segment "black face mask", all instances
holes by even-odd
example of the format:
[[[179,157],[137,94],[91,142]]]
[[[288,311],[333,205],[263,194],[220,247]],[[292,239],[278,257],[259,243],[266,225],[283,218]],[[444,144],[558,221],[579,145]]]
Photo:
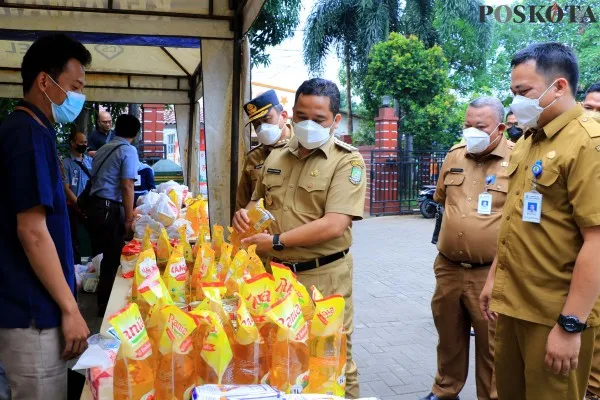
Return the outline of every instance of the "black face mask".
[[[75,151],[81,154],[85,153],[85,152],[87,149],[87,145],[78,145],[75,147]]]
[[[508,129],[507,130],[509,136],[511,140],[515,141],[519,139],[523,134],[523,130],[522,129],[515,126],[513,126]]]

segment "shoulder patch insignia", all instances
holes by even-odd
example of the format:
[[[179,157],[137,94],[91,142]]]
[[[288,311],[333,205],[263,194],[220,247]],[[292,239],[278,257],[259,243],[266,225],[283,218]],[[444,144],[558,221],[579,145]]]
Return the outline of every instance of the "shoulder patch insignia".
[[[249,154],[261,148],[262,148],[262,146],[264,145],[260,144],[259,145],[251,149],[248,153]]]
[[[349,181],[353,184],[357,186],[361,183],[364,170],[364,166],[363,165],[360,161],[351,161],[352,166],[349,178]]]
[[[359,150],[355,147],[340,140],[336,138],[334,138],[334,143],[338,146],[347,151],[351,152],[355,151],[357,151]]]

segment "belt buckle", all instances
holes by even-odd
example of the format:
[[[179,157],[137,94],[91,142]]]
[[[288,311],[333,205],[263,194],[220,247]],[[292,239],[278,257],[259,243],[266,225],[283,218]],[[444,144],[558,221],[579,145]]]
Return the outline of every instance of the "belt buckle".
[[[297,267],[298,263],[296,262],[292,263],[288,263],[290,268],[291,268],[294,273],[297,273],[296,265]]]
[[[473,268],[473,265],[469,263],[460,263],[461,266],[465,268],[469,269]]]

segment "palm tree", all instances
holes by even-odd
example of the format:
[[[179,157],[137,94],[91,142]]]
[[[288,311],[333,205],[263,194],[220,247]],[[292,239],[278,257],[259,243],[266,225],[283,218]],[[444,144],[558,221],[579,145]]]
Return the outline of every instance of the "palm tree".
[[[313,75],[322,72],[324,60],[333,47],[339,58],[344,60],[346,79],[346,93],[348,118],[347,133],[352,135],[353,129],[352,104],[352,68],[366,68],[368,55],[373,45],[387,38],[390,31],[396,31],[398,23],[398,0],[317,0],[306,23],[303,50],[305,63]]]

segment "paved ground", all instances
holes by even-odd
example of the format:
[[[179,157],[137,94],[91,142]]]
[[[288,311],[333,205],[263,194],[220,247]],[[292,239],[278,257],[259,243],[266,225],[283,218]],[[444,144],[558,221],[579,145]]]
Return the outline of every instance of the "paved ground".
[[[356,330],[353,339],[353,353],[359,369],[362,397],[373,396],[384,400],[401,399],[414,400],[429,394],[436,370],[436,356],[437,334],[431,315],[430,304],[435,284],[432,266],[436,253],[435,246],[430,243],[434,225],[433,220],[426,220],[419,216],[369,218],[354,225],[354,293]],[[474,380],[474,360],[471,356],[469,379],[461,395],[462,400],[476,400]],[[472,339],[471,355],[474,351]]]

